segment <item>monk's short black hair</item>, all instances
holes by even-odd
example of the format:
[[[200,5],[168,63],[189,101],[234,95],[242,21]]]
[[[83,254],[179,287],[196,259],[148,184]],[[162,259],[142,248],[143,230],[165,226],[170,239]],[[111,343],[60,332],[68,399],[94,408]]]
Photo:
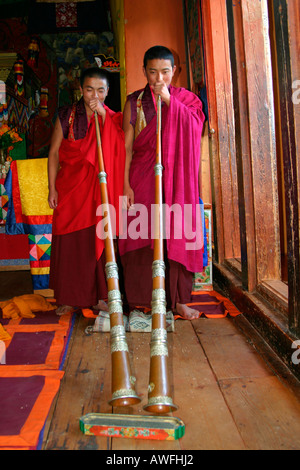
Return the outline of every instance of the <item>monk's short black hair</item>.
[[[170,60],[172,65],[172,69],[174,66],[174,57],[171,51],[166,47],[157,45],[158,46],[154,46],[147,50],[144,56],[144,59],[143,64],[145,69],[147,65],[147,64],[149,60],[158,59]]]
[[[82,88],[86,78],[98,78],[104,80],[106,80],[108,87],[109,85],[109,79],[108,74],[105,70],[101,69],[98,67],[90,67],[85,69],[81,71],[80,82]]]

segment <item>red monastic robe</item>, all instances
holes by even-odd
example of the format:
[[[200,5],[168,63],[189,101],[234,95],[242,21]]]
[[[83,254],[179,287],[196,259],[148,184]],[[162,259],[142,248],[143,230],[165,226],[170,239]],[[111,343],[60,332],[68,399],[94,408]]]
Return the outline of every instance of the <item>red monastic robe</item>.
[[[90,227],[99,223],[99,219],[96,215],[97,209],[101,203],[100,188],[98,177],[99,170],[96,134],[95,119],[93,115],[86,136],[82,139],[72,141],[67,139],[63,140],[59,153],[60,168],[56,181],[56,187],[59,196],[58,204],[53,217],[53,235],[61,235],[78,231]],[[107,183],[109,203],[114,206],[117,214],[119,210],[119,199],[123,194],[125,155],[124,135],[122,128],[122,113],[115,113],[105,106],[107,112],[104,127],[101,118],[99,118],[102,148],[105,170],[107,174]],[[97,259],[99,259],[104,249],[104,241],[97,237]],[[118,226],[116,226],[116,237],[118,233]]]

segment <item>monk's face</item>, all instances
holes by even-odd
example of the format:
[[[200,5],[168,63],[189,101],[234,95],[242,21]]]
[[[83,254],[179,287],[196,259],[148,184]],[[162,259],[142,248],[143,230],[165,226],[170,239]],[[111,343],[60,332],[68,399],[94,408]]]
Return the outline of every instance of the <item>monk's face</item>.
[[[96,98],[103,104],[108,93],[108,85],[106,80],[95,77],[86,77],[86,78],[81,89],[81,91],[85,105],[89,107],[90,101]]]
[[[151,59],[153,60],[148,60],[146,68],[143,68],[144,74],[150,86],[154,86],[156,83],[165,82],[166,86],[170,85],[176,69],[176,66],[172,66],[171,60],[159,59]]]

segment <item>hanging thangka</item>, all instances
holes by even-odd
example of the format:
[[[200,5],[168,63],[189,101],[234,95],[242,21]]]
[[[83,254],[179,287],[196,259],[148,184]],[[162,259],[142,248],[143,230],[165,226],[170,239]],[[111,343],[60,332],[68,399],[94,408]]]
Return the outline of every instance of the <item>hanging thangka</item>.
[[[56,24],[57,28],[77,28],[77,6],[76,2],[61,2],[55,4],[56,16]]]
[[[29,33],[39,34],[52,33],[71,31],[85,31],[102,32],[110,30],[108,18],[107,4],[107,0],[31,0],[28,18],[28,29]]]
[[[188,37],[191,65],[194,83],[201,89],[205,84],[204,67],[204,61],[202,41],[202,28],[201,19],[200,0],[185,0],[186,15],[187,27],[187,35]]]

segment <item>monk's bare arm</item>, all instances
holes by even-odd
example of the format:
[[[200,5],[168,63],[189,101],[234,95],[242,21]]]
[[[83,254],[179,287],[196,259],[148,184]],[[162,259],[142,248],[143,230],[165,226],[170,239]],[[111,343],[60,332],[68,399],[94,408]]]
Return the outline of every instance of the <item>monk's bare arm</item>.
[[[48,186],[49,190],[48,201],[50,208],[55,209],[58,201],[58,197],[55,184],[58,170],[59,166],[59,150],[63,137],[63,133],[59,118],[57,118],[52,136],[51,141],[48,159]]]
[[[132,159],[132,153],[134,138],[134,129],[130,122],[131,118],[131,106],[129,101],[127,101],[124,108],[123,115],[123,127],[125,139],[126,158],[125,162],[124,183],[124,196],[127,197],[127,210],[134,204],[134,193],[131,187],[130,188],[129,175],[130,167]]]

